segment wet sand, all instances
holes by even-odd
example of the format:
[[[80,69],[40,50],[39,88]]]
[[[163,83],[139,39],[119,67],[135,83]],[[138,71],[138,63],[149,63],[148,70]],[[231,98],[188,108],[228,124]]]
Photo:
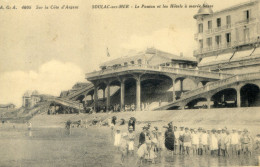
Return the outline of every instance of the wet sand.
[[[17,126],[14,130],[11,126],[6,125],[6,126],[0,128],[0,166],[17,166],[32,167],[36,166],[51,167],[61,166],[65,167],[78,166],[85,166],[90,167],[94,166],[111,167],[115,167],[120,166],[120,154],[113,145],[113,139],[111,136],[111,130],[107,127],[100,127],[94,126],[87,129],[83,128],[72,128],[69,136],[64,128],[33,128],[30,137],[28,131],[24,125]],[[161,167],[176,166],[199,166],[254,166],[258,165],[257,157],[260,152],[255,152],[251,158],[242,156],[230,158],[206,156],[192,156],[174,155],[173,158],[170,152],[165,151],[162,157],[156,159],[156,164],[144,164],[144,166],[157,166]],[[124,166],[137,166],[133,163],[136,162],[136,156],[129,156],[126,160]],[[135,141],[135,148],[137,150],[138,134]],[[137,125],[137,131],[141,130],[141,125]],[[126,131],[126,125],[119,127]]]

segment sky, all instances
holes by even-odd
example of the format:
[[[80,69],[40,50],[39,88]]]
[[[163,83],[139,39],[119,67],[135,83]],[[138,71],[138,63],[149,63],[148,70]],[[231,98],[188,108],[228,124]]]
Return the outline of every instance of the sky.
[[[137,9],[133,8],[129,9],[92,9],[91,5],[120,4],[128,4],[132,6],[146,4],[144,5],[179,4],[188,4],[192,5],[203,4],[204,0],[74,0],[32,0],[0,0],[0,5],[16,5],[17,10],[0,10],[0,104],[13,103],[20,107],[22,100],[22,96],[25,91],[30,90],[37,90],[43,94],[49,94],[58,96],[62,90],[68,90],[77,82],[86,82],[85,73],[91,72],[99,69],[99,64],[125,55],[132,50],[143,50],[149,47],[154,47],[158,49],[179,55],[182,51],[184,56],[193,57],[192,53],[195,48],[194,36],[196,29],[196,21],[192,18],[199,8],[189,9],[178,9],[174,8],[162,9],[149,9],[141,8]],[[209,5],[213,5],[213,11],[219,10],[246,1],[244,0],[205,0]],[[65,4],[79,6],[79,10],[38,10],[34,9],[36,5],[40,6],[51,5],[61,6]],[[32,5],[33,9],[29,10],[21,10],[21,4],[25,4]],[[107,47],[111,56],[107,58]]]

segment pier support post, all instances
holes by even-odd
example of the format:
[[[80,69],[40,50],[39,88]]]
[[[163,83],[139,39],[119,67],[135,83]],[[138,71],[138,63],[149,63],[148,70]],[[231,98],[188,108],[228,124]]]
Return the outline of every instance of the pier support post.
[[[96,83],[94,83],[94,111],[97,112],[98,104],[98,88]]]
[[[110,82],[109,81],[105,83],[107,84],[106,90],[106,94],[107,98],[106,103],[106,110],[109,111],[110,103]]]
[[[211,97],[209,95],[207,98],[207,106],[209,110],[211,107]]]
[[[136,111],[141,111],[141,76],[143,75],[137,74],[139,75],[134,75],[134,77],[136,81]]]
[[[120,79],[121,89],[120,88],[121,92],[120,97],[120,101],[121,111],[124,111],[125,99],[125,79]]]
[[[240,87],[238,87],[237,89],[236,87],[237,97],[237,107],[240,108],[241,106],[241,100]]]

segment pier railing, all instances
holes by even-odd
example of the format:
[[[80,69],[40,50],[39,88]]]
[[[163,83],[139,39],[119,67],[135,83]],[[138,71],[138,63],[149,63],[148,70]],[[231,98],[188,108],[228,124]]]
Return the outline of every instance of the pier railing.
[[[234,76],[224,79],[212,82],[200,88],[195,89],[184,93],[181,98],[180,100],[192,97],[202,93],[210,91],[218,88],[223,86],[231,84],[235,82],[248,80],[252,79],[256,79],[260,78],[260,72],[255,73],[243,74]]]
[[[141,65],[131,65],[115,67],[112,67],[104,70],[92,72],[93,73],[87,73],[86,75],[86,79],[94,77],[107,75],[110,74],[122,72],[132,70],[139,70],[160,72],[164,72],[168,73],[185,75],[192,76],[196,76],[208,78],[217,79],[221,79],[226,78],[232,76],[232,74],[222,73],[207,71],[199,70],[195,69],[181,68],[168,67],[160,66],[143,65],[139,64]]]

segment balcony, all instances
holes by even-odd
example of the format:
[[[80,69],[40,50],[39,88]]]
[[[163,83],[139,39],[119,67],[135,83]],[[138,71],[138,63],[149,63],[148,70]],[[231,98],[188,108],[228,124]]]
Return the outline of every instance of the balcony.
[[[260,43],[260,39],[257,37],[253,38],[249,38],[245,40],[239,41],[230,42],[220,45],[215,45],[214,47],[210,47],[196,50],[194,51],[194,55],[206,54],[211,52],[222,51],[225,49],[231,49],[231,48],[245,45],[249,45],[253,44]]]
[[[256,21],[256,18],[250,18],[246,19],[236,22],[236,24],[248,24],[253,22]]]

